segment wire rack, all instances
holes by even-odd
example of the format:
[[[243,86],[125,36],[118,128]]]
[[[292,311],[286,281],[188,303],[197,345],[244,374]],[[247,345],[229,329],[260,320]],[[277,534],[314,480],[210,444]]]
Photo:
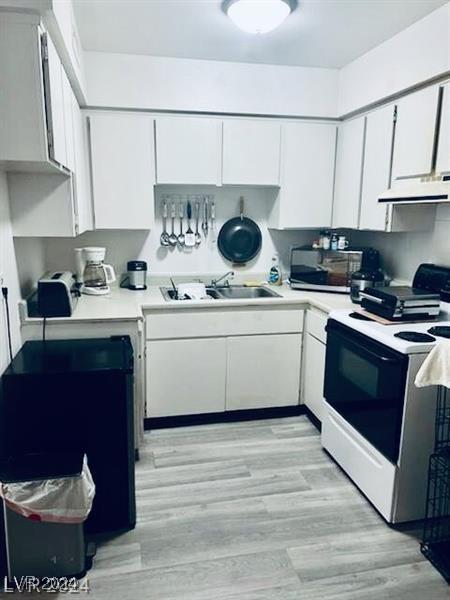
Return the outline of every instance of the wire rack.
[[[435,431],[435,446],[434,453],[430,456],[427,497],[427,511],[423,534],[423,540],[421,546],[421,551],[439,571],[449,584],[450,582],[450,390],[444,387],[438,386]]]

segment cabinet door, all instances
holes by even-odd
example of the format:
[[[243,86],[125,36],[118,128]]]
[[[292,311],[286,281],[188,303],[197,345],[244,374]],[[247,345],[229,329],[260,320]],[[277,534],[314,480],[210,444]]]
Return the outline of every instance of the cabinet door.
[[[158,184],[205,184],[216,185],[220,184],[221,174],[221,134],[222,124],[219,119],[173,117],[175,118],[157,118],[155,123],[156,129],[156,150],[157,180]]]
[[[314,415],[320,420],[322,420],[323,402],[323,393],[325,370],[325,365],[326,345],[310,334],[305,334],[303,380],[303,402]]]
[[[246,120],[234,120],[230,119],[223,122],[223,184],[279,186],[280,140],[281,127],[279,123],[270,121]]]
[[[278,227],[284,228],[315,228],[331,226],[334,172],[336,145],[336,125],[305,123],[286,123],[282,125],[281,160],[281,183]]]
[[[95,229],[118,229],[141,230],[150,229],[154,222],[154,192],[153,188],[155,181],[153,129],[153,119],[145,115],[110,114],[96,114],[90,117],[91,162]]]
[[[299,403],[299,394],[302,338],[300,334],[269,335],[232,337],[228,338],[227,353],[227,375],[226,410],[235,410],[294,405]]]
[[[59,57],[53,44],[49,36],[44,36],[44,43],[47,47],[47,58],[44,62],[44,77],[46,93],[46,105],[47,123],[49,139],[49,154],[51,158],[63,166],[67,166],[66,140],[65,129],[64,99],[63,82],[63,69]]]
[[[397,119],[394,144],[393,167],[393,178],[417,176],[431,173],[438,102],[439,86],[433,86],[406,96],[397,103]]]
[[[201,338],[199,339],[186,339],[154,341],[147,343],[146,362],[147,416],[156,417],[221,412],[225,410],[226,343],[226,338]]]
[[[48,151],[42,82],[41,41],[37,24],[13,22],[14,13],[0,12],[0,161],[28,161],[45,162],[48,158]]]
[[[332,224],[334,228],[358,228],[362,170],[365,118],[360,117],[341,124],[338,129],[338,135],[335,184]]]
[[[13,236],[18,237],[72,237],[77,234],[76,225],[76,215],[74,209],[73,180],[71,175],[61,174],[54,175],[37,173],[13,173],[8,174],[8,180],[11,210],[11,217],[13,225]]]
[[[390,179],[395,107],[391,105],[372,112],[367,116],[365,142],[360,215],[359,229],[384,231],[386,227],[386,205],[378,203],[378,196],[390,187]]]
[[[89,150],[87,136],[87,126],[86,121],[78,105],[76,98],[72,94],[73,126],[74,149],[75,161],[74,186],[75,205],[77,213],[77,233],[80,234],[85,231],[93,229],[93,211],[89,172]]]
[[[447,83],[443,88],[442,104],[440,125],[439,134],[439,140],[436,167],[436,173],[450,173],[450,83]]]
[[[74,95],[66,73],[62,69],[62,81],[64,110],[64,127],[66,151],[66,163],[65,165],[70,171],[75,172],[75,153],[74,130],[74,114],[73,105]]]

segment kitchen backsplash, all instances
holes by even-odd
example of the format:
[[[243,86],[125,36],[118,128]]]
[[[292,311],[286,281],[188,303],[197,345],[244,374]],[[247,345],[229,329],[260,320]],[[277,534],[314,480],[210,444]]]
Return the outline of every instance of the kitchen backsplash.
[[[161,186],[156,193],[156,225],[151,231],[106,231],[88,232],[75,239],[65,238],[46,239],[46,261],[49,269],[74,268],[73,248],[82,246],[99,245],[107,247],[106,261],[114,265],[119,272],[125,272],[127,260],[134,259],[147,260],[149,267],[149,273],[154,275],[179,274],[215,274],[227,271],[232,265],[220,255],[216,244],[211,243],[211,232],[206,240],[203,235],[200,247],[190,249],[170,248],[160,246],[160,235],[162,231],[162,218],[161,211],[163,194],[171,195],[180,196],[185,204],[187,195],[205,195],[214,196],[217,217],[216,235],[225,221],[239,214],[239,196],[244,196],[244,214],[256,221],[262,231],[262,249],[256,259],[241,267],[233,267],[235,271],[250,273],[267,273],[271,265],[271,259],[275,252],[279,253],[284,269],[288,268],[290,247],[295,244],[310,243],[315,236],[315,232],[307,231],[279,231],[269,230],[267,224],[277,191],[272,188],[241,188],[235,187],[221,188],[213,187]],[[179,234],[179,220],[176,218],[175,233]],[[170,233],[171,222],[169,217],[167,225]],[[190,224],[195,230],[195,219]],[[186,218],[183,228],[186,233]]]
[[[412,233],[403,233],[355,232],[348,232],[354,244],[373,246],[379,250],[383,258],[383,262],[388,274],[397,279],[408,281],[412,279],[418,265],[423,262],[433,262],[441,265],[450,266],[450,205],[440,205],[437,209],[435,225],[432,231]]]
[[[245,214],[256,221],[261,228],[263,241],[261,253],[253,262],[234,270],[242,273],[255,274],[267,273],[274,253],[278,252],[285,274],[289,266],[289,250],[292,245],[311,243],[319,231],[270,231],[267,224],[277,190],[266,188],[233,188],[165,186],[158,189],[156,195],[156,226],[150,231],[104,231],[88,232],[77,238],[55,238],[44,241],[47,269],[74,269],[73,248],[88,245],[101,245],[107,247],[107,261],[113,264],[119,273],[125,272],[127,260],[136,258],[148,261],[150,275],[218,274],[227,271],[231,266],[220,254],[216,246],[203,239],[200,247],[183,251],[178,248],[162,248],[159,240],[162,229],[161,206],[162,194],[179,195],[186,201],[186,195],[213,195],[216,206],[217,220],[217,232],[225,221],[239,213],[239,198],[242,194],[245,199]],[[417,233],[387,233],[345,230],[351,244],[373,246],[379,250],[383,258],[384,266],[389,275],[397,279],[410,280],[420,262],[428,261],[450,266],[450,206],[443,205],[438,208],[434,230]],[[175,228],[178,234],[179,228],[178,221]],[[170,231],[170,218],[168,225]]]

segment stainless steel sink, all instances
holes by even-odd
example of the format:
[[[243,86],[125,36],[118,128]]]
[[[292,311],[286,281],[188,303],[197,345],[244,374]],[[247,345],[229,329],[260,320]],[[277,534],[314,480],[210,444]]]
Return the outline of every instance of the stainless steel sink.
[[[178,299],[176,296],[176,291],[172,288],[164,287],[160,287],[161,292],[163,296],[166,301],[176,301],[180,300],[182,301],[186,299]],[[222,299],[218,292],[215,288],[207,287],[206,291],[210,299]]]
[[[281,297],[279,294],[272,290],[262,286],[256,287],[250,287],[235,285],[232,286],[218,287],[217,291],[222,299],[253,299],[266,298]]]
[[[252,287],[233,285],[234,286],[212,287],[207,287],[206,291],[210,299],[220,300],[233,299],[251,299],[268,298],[281,297],[279,294],[272,290],[262,286]],[[166,301],[182,301],[186,299],[177,299],[175,290],[173,288],[165,287],[161,287],[160,289],[163,296]]]

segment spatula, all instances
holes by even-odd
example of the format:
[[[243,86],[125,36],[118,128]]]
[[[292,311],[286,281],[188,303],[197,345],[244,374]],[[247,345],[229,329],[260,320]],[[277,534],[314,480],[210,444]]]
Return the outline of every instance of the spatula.
[[[185,234],[185,246],[187,247],[191,247],[195,246],[196,241],[195,240],[195,236],[194,232],[191,228],[192,208],[190,201],[188,201],[187,206],[187,212],[188,228]]]

